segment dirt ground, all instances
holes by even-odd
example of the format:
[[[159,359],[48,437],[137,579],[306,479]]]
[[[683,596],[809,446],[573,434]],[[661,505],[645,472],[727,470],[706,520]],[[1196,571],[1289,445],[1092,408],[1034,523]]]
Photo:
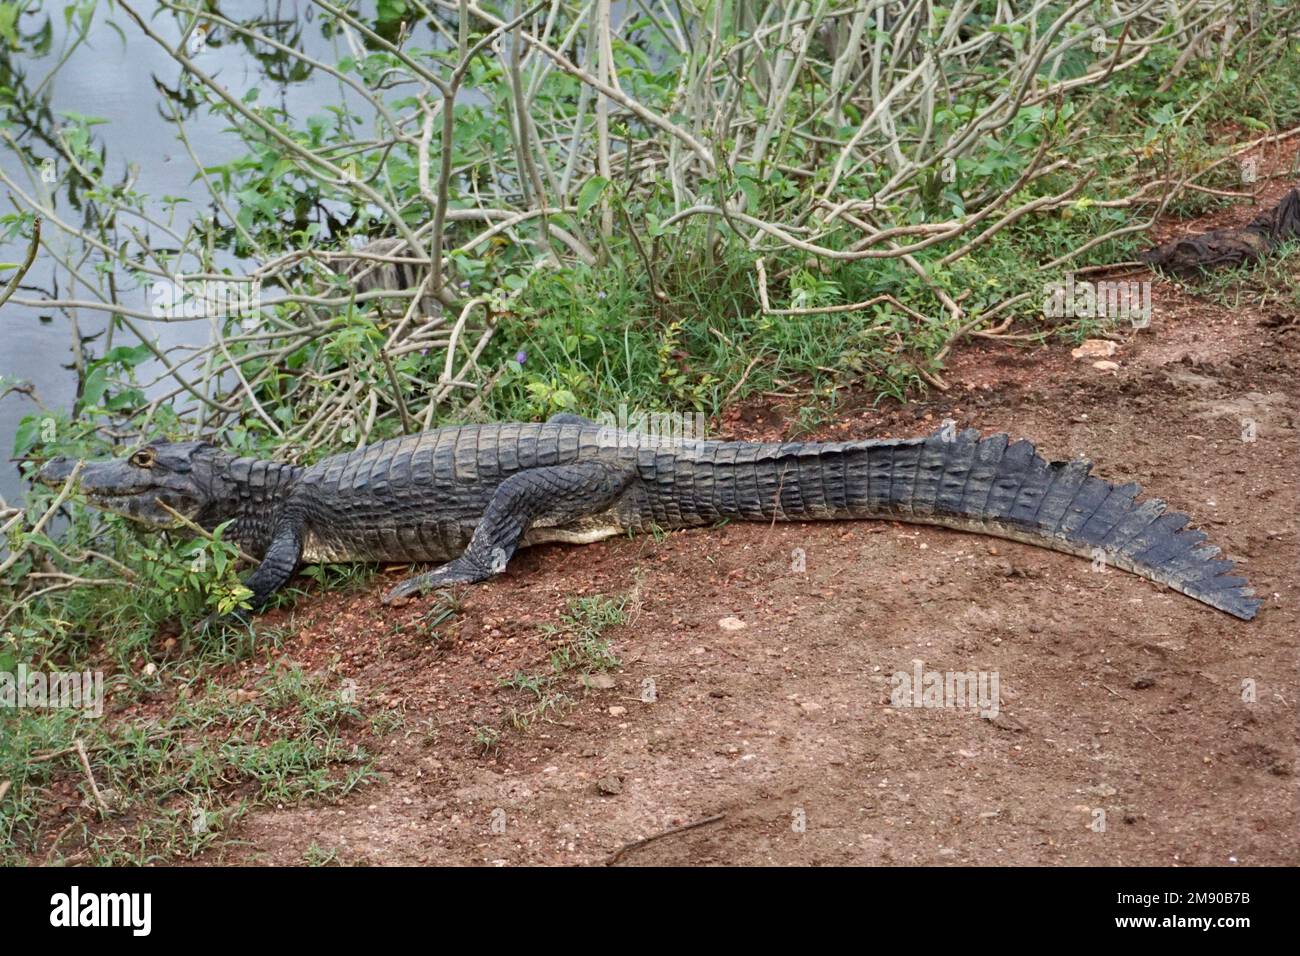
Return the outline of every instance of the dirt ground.
[[[698,864],[1295,864],[1300,861],[1297,791],[1298,384],[1300,316],[1247,307],[1224,309],[1155,278],[1151,327],[1119,335],[1116,371],[1100,371],[1062,345],[1034,349],[984,341],[959,351],[945,372],[951,391],[905,407],[858,408],[814,435],[829,439],[905,436],[931,431],[942,419],[1033,439],[1049,458],[1089,454],[1102,477],[1137,481],[1206,528],[1265,600],[1257,620],[1246,624],[1142,579],[1061,554],[946,530],[888,523],[734,525],[576,547],[546,546],[522,552],[499,579],[463,591],[463,610],[436,643],[411,626],[428,607],[382,608],[378,593],[402,572],[388,572],[365,594],[325,594],[297,605],[298,632],[281,654],[304,668],[355,681],[362,710],[399,712],[401,727],[367,742],[382,776],[338,804],[254,811],[238,825],[235,844],[208,854],[200,863],[300,863],[311,845],[360,864],[603,864]],[[565,680],[576,707],[524,732],[506,730],[496,751],[483,755],[472,738],[524,699],[497,681],[519,670],[544,672],[550,647],[541,627],[559,620],[569,596],[634,594],[632,622],[609,631],[622,664],[605,689]],[[927,670],[997,672],[1000,713],[988,720],[968,709],[891,707],[891,675],[918,662]],[[723,437],[773,440],[792,433],[796,410],[758,401],[731,410],[720,426]],[[1256,210],[1245,204],[1197,222],[1162,224],[1155,237],[1247,221]],[[1262,181],[1260,203],[1277,201],[1290,182]],[[1243,441],[1243,419],[1256,422],[1256,441]],[[804,550],[806,571],[792,570],[794,549]]]

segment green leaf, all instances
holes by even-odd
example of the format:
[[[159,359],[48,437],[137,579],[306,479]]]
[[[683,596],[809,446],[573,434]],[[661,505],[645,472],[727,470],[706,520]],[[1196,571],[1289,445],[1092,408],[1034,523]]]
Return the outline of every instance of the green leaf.
[[[579,192],[577,205],[578,217],[583,217],[598,201],[609,184],[609,180],[604,177],[597,175],[587,181]]]
[[[107,352],[102,361],[105,364],[119,363],[128,367],[134,368],[152,356],[152,352],[145,344],[136,347],[118,346]]]
[[[15,433],[14,446],[14,457],[19,458],[24,457],[35,445],[39,436],[40,428],[39,419],[35,416],[26,416],[20,423]]]
[[[18,16],[21,11],[19,3],[2,3],[0,7],[0,37],[7,41],[12,48],[17,49],[20,45],[15,26]]]
[[[102,367],[98,367],[91,370],[87,376],[82,397],[82,406],[86,408],[98,406],[108,386],[107,371]]]

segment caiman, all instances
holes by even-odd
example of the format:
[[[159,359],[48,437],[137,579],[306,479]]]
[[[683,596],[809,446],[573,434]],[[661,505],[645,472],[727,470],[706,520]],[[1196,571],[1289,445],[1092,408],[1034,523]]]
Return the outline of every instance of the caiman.
[[[230,520],[225,536],[261,562],[246,582],[258,609],[306,563],[369,562],[441,562],[440,566],[406,579],[383,596],[386,604],[443,586],[482,581],[501,571],[519,547],[545,542],[589,543],[626,532],[711,525],[724,520],[785,521],[877,519],[945,526],[1067,552],[1133,572],[1242,619],[1253,619],[1260,604],[1245,581],[1183,514],[1168,512],[1160,499],[1140,500],[1137,483],[1114,484],[1091,475],[1089,460],[1046,461],[1030,442],[946,426],[928,437],[819,443],[758,443],[662,439],[565,414],[544,423],[462,425],[396,438],[319,461],[310,467],[235,456],[205,442],[152,442],[123,458],[85,462],[79,484],[91,504],[157,528],[184,527],[176,513],[208,531]],[[56,487],[68,479],[76,462],[59,457],[46,463],[38,478]]]

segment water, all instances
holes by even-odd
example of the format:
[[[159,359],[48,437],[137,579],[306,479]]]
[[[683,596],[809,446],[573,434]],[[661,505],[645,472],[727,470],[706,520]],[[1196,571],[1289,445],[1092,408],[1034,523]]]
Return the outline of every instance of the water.
[[[46,141],[66,110],[107,120],[91,131],[107,152],[107,182],[117,183],[129,164],[138,171],[138,189],[152,198],[149,213],[166,223],[171,215],[159,199],[166,195],[184,197],[192,202],[177,208],[171,228],[184,235],[188,217],[207,213],[211,200],[168,114],[158,84],[175,90],[183,69],[120,10],[98,5],[88,39],[57,72],[43,92],[51,112],[32,129],[16,121],[10,133],[42,157],[58,155]],[[20,305],[11,300],[0,311],[0,377],[29,383],[47,408],[70,410],[76,397],[72,324],[61,312]],[[239,97],[255,86],[261,91],[260,102],[278,104],[298,120],[342,99],[338,82],[323,73],[293,80],[284,78],[295,61],[283,56],[255,59],[243,43],[217,33],[194,61]],[[236,2],[223,2],[220,13],[235,21],[297,20],[301,26],[299,48],[328,64],[337,61],[343,41],[324,37],[314,10],[308,3]],[[21,82],[14,74],[26,74],[27,89],[34,90],[54,67],[70,37],[59,6],[19,20],[20,33],[31,33],[49,17],[53,41],[46,56],[34,56],[24,51],[0,53],[0,83]],[[8,394],[0,404],[0,495],[11,502],[21,501],[24,489],[16,464],[9,461],[19,420],[40,410],[25,394]],[[248,151],[235,135],[223,131],[226,121],[200,110],[185,118],[185,131],[196,154],[206,164],[224,163]],[[84,219],[65,188],[49,196],[51,186],[31,177],[7,143],[0,140],[0,170],[30,195],[44,195],[61,219],[80,226]],[[161,348],[207,342],[208,330],[204,322],[146,325]],[[50,255],[42,248],[18,295],[36,298],[50,290],[55,269]],[[83,338],[92,339],[106,329],[105,313],[82,311],[77,318]],[[171,44],[180,34],[169,15],[146,21]],[[21,262],[26,245],[0,243],[0,261]],[[122,295],[124,306],[149,310],[146,289]],[[57,289],[61,297],[87,298],[83,291],[73,297],[65,286]],[[128,332],[114,344],[136,344]],[[154,370],[144,366],[141,380],[152,378]],[[44,235],[52,238],[58,232],[47,223]],[[136,6],[146,17],[153,4]],[[92,340],[86,347],[97,355],[101,351]],[[0,196],[10,190],[0,182]],[[126,40],[109,23],[119,26]]]

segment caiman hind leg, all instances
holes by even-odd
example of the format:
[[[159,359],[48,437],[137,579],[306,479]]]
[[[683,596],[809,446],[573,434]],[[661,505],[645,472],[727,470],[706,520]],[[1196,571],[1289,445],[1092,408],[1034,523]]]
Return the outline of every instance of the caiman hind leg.
[[[401,582],[383,596],[384,604],[413,596],[439,586],[482,581],[504,570],[531,524],[544,520],[549,524],[560,525],[605,511],[625,490],[634,477],[634,471],[602,462],[590,461],[525,470],[512,475],[498,486],[464,553],[449,563]]]

